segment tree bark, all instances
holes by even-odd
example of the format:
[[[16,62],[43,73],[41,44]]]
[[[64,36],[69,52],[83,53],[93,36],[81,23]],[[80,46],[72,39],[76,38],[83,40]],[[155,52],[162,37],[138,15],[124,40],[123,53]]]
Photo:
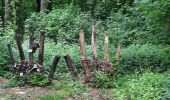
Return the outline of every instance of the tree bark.
[[[85,76],[85,80],[86,82],[90,81],[91,76],[87,61],[86,52],[85,46],[84,33],[83,29],[81,29],[79,33],[80,49],[81,55],[81,59],[82,65],[84,72]]]
[[[59,61],[60,58],[61,57],[56,55],[53,60],[51,68],[49,74],[48,79],[51,84],[52,82],[52,81],[56,68],[57,65]]]
[[[32,66],[33,62],[33,52],[32,47],[34,42],[34,34],[32,29],[30,27],[29,32],[29,49],[32,50],[32,52],[29,52],[29,62]]]
[[[74,65],[72,60],[69,55],[65,55],[64,58],[71,73],[73,81],[78,81],[77,69],[76,69],[75,65]]]
[[[13,67],[15,63],[15,61],[12,50],[11,43],[8,43],[7,46],[8,46],[8,50],[10,58],[10,61],[12,65]]]
[[[108,45],[109,41],[108,37],[108,33],[106,31],[105,35],[105,39],[104,50],[104,60],[108,61],[109,63],[109,52]]]
[[[39,50],[38,59],[38,63],[41,65],[43,65],[43,60],[44,50],[44,46],[45,36],[45,32],[43,31],[41,31],[40,35],[39,46]]]

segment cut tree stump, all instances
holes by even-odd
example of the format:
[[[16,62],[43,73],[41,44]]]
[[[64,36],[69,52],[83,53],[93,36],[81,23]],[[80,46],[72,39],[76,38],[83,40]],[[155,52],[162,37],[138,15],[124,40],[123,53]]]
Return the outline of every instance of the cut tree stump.
[[[75,65],[74,65],[72,60],[69,55],[65,55],[64,58],[71,73],[73,81],[78,81],[77,69],[76,69]]]
[[[53,60],[51,68],[49,72],[49,76],[48,77],[49,83],[52,83],[52,81],[54,74],[55,71],[60,58],[61,57],[56,55]]]
[[[79,33],[80,49],[81,54],[81,58],[82,66],[84,71],[85,77],[85,81],[88,82],[89,82],[91,78],[91,74],[88,66],[88,62],[86,61],[88,61],[86,55],[85,43],[84,36],[84,31],[82,28]]]

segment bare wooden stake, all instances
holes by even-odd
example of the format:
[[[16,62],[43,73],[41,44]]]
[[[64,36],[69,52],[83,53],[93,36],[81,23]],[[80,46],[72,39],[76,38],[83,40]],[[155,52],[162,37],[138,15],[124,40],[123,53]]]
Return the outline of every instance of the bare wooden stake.
[[[85,81],[88,82],[90,80],[91,76],[90,70],[89,69],[86,55],[85,43],[84,36],[84,31],[82,28],[79,33],[80,49],[81,54],[81,58],[82,66],[84,71],[85,77]]]
[[[12,50],[11,43],[8,43],[7,46],[8,46],[8,50],[10,58],[10,60],[13,67],[15,63],[15,61]]]
[[[73,81],[78,81],[77,69],[76,69],[75,65],[74,65],[72,60],[69,55],[65,55],[64,58],[71,73]]]
[[[52,78],[53,80],[54,73],[56,69],[56,67],[59,61],[60,58],[61,57],[56,55],[53,60],[51,68],[49,72],[49,76],[48,77],[49,82],[52,83]]]
[[[116,47],[116,52],[117,64],[119,64],[120,54],[120,47],[119,43],[117,49]]]
[[[30,27],[29,32],[29,49],[31,49],[32,51],[30,52],[29,53],[29,62],[32,66],[33,63],[33,49],[32,48],[34,41],[34,35],[33,37],[34,34],[32,29]]]
[[[108,33],[106,31],[105,35],[105,39],[104,50],[104,60],[108,61],[109,63],[109,52],[108,45],[109,41],[108,37]]]
[[[40,35],[39,46],[39,50],[38,59],[38,63],[41,65],[43,65],[43,60],[44,50],[44,46],[45,36],[45,32],[43,31],[41,31]]]

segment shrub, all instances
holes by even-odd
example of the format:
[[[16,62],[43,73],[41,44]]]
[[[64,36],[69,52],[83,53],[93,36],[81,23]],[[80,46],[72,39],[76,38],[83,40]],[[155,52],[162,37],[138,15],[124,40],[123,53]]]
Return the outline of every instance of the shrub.
[[[28,76],[28,81],[29,85],[34,86],[44,86],[48,85],[48,82],[47,77],[45,73],[32,73],[32,74]]]
[[[122,48],[121,51],[121,55],[120,64],[117,70],[122,73],[132,73],[136,71],[140,71],[139,72],[146,69],[151,69],[153,71],[159,71],[159,72],[167,70],[170,66],[170,62],[169,58],[170,56],[170,48],[165,46],[159,46],[147,44],[143,45],[132,45],[127,48]]]
[[[9,61],[9,57],[7,48],[6,39],[4,37],[0,37],[0,45],[1,43],[0,48],[0,76],[5,74],[5,72],[10,70],[10,65],[9,67],[10,62]]]

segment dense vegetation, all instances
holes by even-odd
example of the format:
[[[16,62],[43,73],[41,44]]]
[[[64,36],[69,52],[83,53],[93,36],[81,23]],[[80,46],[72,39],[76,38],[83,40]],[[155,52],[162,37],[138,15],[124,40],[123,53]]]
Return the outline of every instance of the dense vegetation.
[[[61,92],[60,93],[39,98],[43,100],[57,100],[69,97],[75,97],[73,96],[78,95],[89,97],[82,94],[84,93],[88,93],[91,88],[97,88],[98,94],[107,94],[111,100],[120,100],[130,98],[133,100],[166,100],[170,99],[170,83],[169,79],[170,77],[169,73],[170,65],[170,1],[168,0],[92,0],[48,0],[48,2],[45,0],[0,0],[0,13],[1,17],[0,22],[0,76],[11,78],[11,82],[5,87],[19,86],[23,86],[25,78],[21,78],[13,77],[7,45],[9,43],[11,43],[14,57],[17,61],[28,57],[29,37],[28,38],[30,27],[34,33],[35,41],[39,40],[40,31],[42,30],[46,32],[44,60],[43,64],[47,72],[41,73],[34,73],[27,78],[30,86],[41,86],[45,87],[49,85],[47,81],[48,72],[50,68],[53,57],[56,55],[64,56],[65,54],[69,54],[73,60],[81,80],[83,77],[83,70],[81,66],[79,43],[79,34],[80,29],[84,29],[85,33],[86,51],[88,57],[92,57],[91,46],[91,26],[95,23],[97,30],[97,47],[98,59],[103,59],[104,34],[107,30],[109,37],[109,57],[114,66],[113,66],[115,70],[113,75],[100,71],[93,72],[94,78],[92,84],[89,88],[84,84],[77,82],[72,82],[71,75],[63,58],[61,58],[56,70],[55,75],[57,79],[52,86],[48,86]],[[116,48],[120,45],[120,57],[119,62],[116,56]],[[46,7],[40,9],[40,3],[37,1],[46,1]],[[18,51],[20,46],[23,47],[23,55]],[[38,59],[38,51],[36,51],[34,55],[34,59]],[[18,37],[21,41],[20,44],[17,40]],[[8,6],[6,6],[6,1],[8,2]]]

